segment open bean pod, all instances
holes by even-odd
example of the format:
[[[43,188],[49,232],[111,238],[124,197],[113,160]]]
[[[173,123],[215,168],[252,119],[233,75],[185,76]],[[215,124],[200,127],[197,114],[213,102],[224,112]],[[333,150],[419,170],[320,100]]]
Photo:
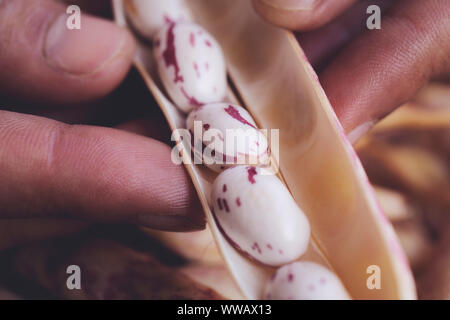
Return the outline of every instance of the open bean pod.
[[[345,286],[352,299],[414,299],[416,295],[414,281],[407,261],[391,225],[378,205],[364,171],[311,67],[293,35],[289,32],[270,26],[254,13],[250,0],[190,0],[185,2],[193,20],[202,26],[215,37],[223,49],[232,86],[228,86],[226,101],[244,106],[254,119],[259,128],[279,130],[279,157],[275,162],[279,167],[281,181],[286,184],[295,201],[307,216],[311,227],[312,240],[302,259],[315,262],[330,267]],[[227,241],[215,221],[210,200],[213,182],[218,174],[202,166],[191,164],[190,155],[185,149],[181,136],[175,132],[174,136],[203,207],[213,236],[230,271],[245,297],[252,299],[261,299],[275,269],[248,258]],[[140,41],[134,63],[163,112],[172,130],[185,128],[186,115],[177,109],[168,97],[158,77],[157,70],[148,41]],[[119,25],[125,26],[136,25],[129,21],[136,17],[125,11],[122,0],[113,0],[116,20]],[[375,288],[368,285],[373,270],[379,270],[380,287]]]

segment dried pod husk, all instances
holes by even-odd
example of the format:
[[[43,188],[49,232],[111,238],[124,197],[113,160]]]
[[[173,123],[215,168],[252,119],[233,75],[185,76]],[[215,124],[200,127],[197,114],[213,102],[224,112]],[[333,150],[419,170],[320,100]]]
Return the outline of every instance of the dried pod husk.
[[[404,194],[414,206],[413,211],[417,211],[426,225],[430,237],[439,233],[445,225],[445,217],[448,210],[450,190],[448,180],[450,172],[447,163],[450,163],[450,121],[448,110],[436,108],[427,108],[422,105],[414,105],[409,103],[401,107],[378,124],[364,140],[363,143],[357,145],[358,149],[371,181],[396,189]],[[411,253],[423,251],[407,249],[413,244],[413,249],[417,244],[417,249],[422,247],[420,233],[411,232],[410,227],[403,230],[403,226],[394,225],[400,236],[409,245],[406,250],[415,269],[415,259]]]
[[[128,17],[133,26],[141,35],[150,39],[164,26],[177,21],[187,21],[191,20],[190,13],[183,0],[124,0],[124,7]]]
[[[358,152],[371,178],[375,183],[398,189],[403,190],[416,197],[425,201],[429,201],[431,199],[442,204],[450,205],[450,172],[445,159],[430,151],[416,146],[394,146],[382,141],[375,141],[375,140],[358,149]]]
[[[394,227],[402,246],[415,273],[420,273],[431,261],[430,259],[434,251],[433,244],[429,232],[418,218],[412,218],[407,220],[394,223]]]
[[[377,198],[384,212],[391,222],[402,221],[411,218],[417,210],[410,202],[405,195],[401,193],[394,190],[378,186],[374,186],[374,190]]]
[[[239,250],[252,259],[270,266],[280,266],[298,259],[306,252],[310,238],[310,227],[307,219],[292,197],[285,185],[271,172],[267,170],[250,166],[237,166],[226,170],[218,176],[212,186],[211,201],[214,209],[213,213],[220,228],[225,237]]]
[[[337,276],[331,271],[322,265],[311,262],[300,261],[285,265],[277,270],[272,276],[265,289],[265,298],[271,300],[349,300],[350,298],[345,288]]]
[[[226,59],[228,72],[234,87],[242,101],[238,101],[230,88],[225,101],[244,106],[261,129],[278,129],[281,137],[278,144],[271,142],[272,158],[280,170],[279,176],[289,189],[294,199],[304,211],[310,222],[313,241],[302,259],[328,264],[344,284],[353,299],[412,299],[416,297],[414,281],[406,258],[399,244],[391,225],[379,207],[361,164],[339,123],[312,69],[292,33],[273,27],[266,23],[254,12],[250,1],[234,0],[191,0],[186,2],[196,22],[209,31],[220,44]],[[211,192],[211,185],[217,175],[209,170],[193,164],[184,143],[177,144],[200,199],[213,235],[229,269],[245,297],[251,299],[260,299],[263,295],[264,287],[274,270],[249,259],[234,248],[220,232],[208,202]],[[135,61],[136,66],[162,110],[172,130],[184,128],[186,118],[170,101],[163,91],[145,43],[140,43]],[[383,272],[381,290],[370,290],[367,286],[367,267],[377,265]],[[116,20],[120,26],[126,24],[120,0],[116,0]],[[177,142],[182,141],[181,135],[174,131],[174,138]],[[279,152],[278,156],[273,151],[274,144]]]
[[[408,103],[397,109],[390,115],[379,122],[373,129],[372,134],[375,134],[385,132],[389,130],[409,129],[415,131],[427,129],[448,128],[450,127],[450,109],[429,109],[422,107],[424,106],[412,103]]]
[[[439,112],[448,113],[448,110],[450,98],[450,87],[448,83],[442,82],[431,82],[420,90],[414,99],[414,102],[422,108],[427,108],[431,110]]]
[[[419,272],[430,262],[430,258],[433,251],[432,241],[430,232],[422,222],[421,213],[417,205],[413,205],[411,200],[403,194],[393,190],[384,188],[377,186],[375,188],[376,194],[381,206],[389,219],[392,222],[401,244],[415,273]]]
[[[418,280],[419,297],[422,299],[450,300],[450,223],[450,219],[447,219],[445,226],[445,232],[442,236],[431,260],[433,263],[429,264],[427,269],[422,273]]]

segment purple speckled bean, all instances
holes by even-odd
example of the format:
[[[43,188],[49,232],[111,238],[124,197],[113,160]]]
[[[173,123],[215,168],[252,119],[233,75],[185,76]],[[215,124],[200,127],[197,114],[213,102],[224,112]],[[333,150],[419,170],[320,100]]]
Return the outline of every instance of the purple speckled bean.
[[[183,0],[128,0],[123,2],[127,15],[131,18],[129,19],[134,27],[140,34],[146,37],[150,40],[160,28],[167,24],[177,21],[187,21],[191,20],[189,11],[185,5]]]
[[[193,110],[189,115],[186,122],[186,127],[191,132],[195,132],[196,120],[201,127],[202,136],[198,136],[193,140],[194,144],[198,139],[202,139],[204,148],[201,150],[194,150],[198,156],[203,152],[203,158],[206,166],[215,171],[220,172],[227,167],[231,167],[237,164],[261,165],[268,162],[269,156],[268,142],[264,134],[257,129],[256,124],[250,114],[243,108],[239,106],[226,103],[216,103],[203,106],[202,108]],[[251,177],[251,171],[248,176]]]
[[[166,24],[156,35],[154,41],[160,45],[154,45],[154,55],[157,63],[159,75],[167,92],[176,106],[181,110],[185,112],[200,108],[205,104],[223,101],[227,86],[225,60],[220,46],[210,34],[200,26],[191,22],[182,21]]]
[[[300,261],[288,264],[278,269],[272,276],[266,286],[264,296],[265,299],[284,300],[346,300],[350,299],[349,295],[341,282],[334,273],[317,263]]]
[[[220,230],[229,241],[234,246],[252,259],[271,266],[279,266],[296,260],[306,251],[310,236],[310,227],[307,219],[295,202],[286,187],[276,176],[272,175],[265,169],[247,166],[237,166],[226,170],[218,176],[212,186],[211,199],[213,206],[213,211]]]

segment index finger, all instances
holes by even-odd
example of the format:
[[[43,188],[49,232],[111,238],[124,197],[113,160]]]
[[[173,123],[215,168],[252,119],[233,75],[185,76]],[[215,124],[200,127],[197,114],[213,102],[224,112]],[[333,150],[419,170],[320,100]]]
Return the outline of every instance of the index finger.
[[[0,218],[59,217],[65,216],[108,222],[138,223],[153,228],[174,231],[198,229],[204,226],[202,211],[191,182],[183,166],[174,164],[171,160],[171,148],[163,143],[145,137],[115,129],[89,126],[69,125],[39,117],[3,111],[0,111],[0,140],[2,144],[0,151]]]

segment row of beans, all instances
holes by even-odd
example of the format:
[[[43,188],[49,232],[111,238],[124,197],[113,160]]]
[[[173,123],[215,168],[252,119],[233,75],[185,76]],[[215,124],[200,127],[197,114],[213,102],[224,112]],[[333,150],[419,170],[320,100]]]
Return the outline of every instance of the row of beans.
[[[160,79],[172,101],[182,112],[187,113],[186,127],[191,133],[195,156],[202,159],[203,164],[212,170],[219,173],[212,186],[210,205],[219,228],[226,239],[239,251],[253,261],[272,267],[277,267],[261,296],[267,299],[349,299],[348,294],[337,276],[326,268],[316,263],[305,261],[297,261],[309,248],[310,228],[308,220],[294,200],[285,185],[268,169],[257,165],[270,163],[269,145],[265,135],[261,133],[251,115],[242,107],[227,102],[227,76],[225,59],[219,43],[202,27],[191,21],[189,13],[182,0],[133,0],[129,9],[132,24],[141,35],[152,39],[154,58],[157,64]],[[213,142],[206,145],[205,141]]]

